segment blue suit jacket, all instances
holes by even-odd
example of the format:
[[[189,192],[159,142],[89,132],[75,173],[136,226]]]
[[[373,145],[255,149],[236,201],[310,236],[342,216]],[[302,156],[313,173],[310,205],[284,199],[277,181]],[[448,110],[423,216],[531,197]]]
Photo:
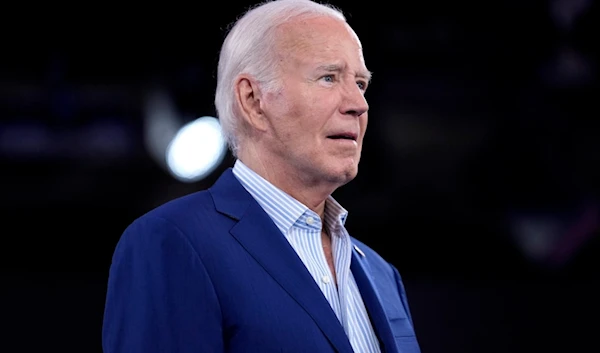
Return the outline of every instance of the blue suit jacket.
[[[137,219],[126,229],[116,247],[110,269],[104,319],[102,344],[105,353],[188,353],[255,352],[259,353],[282,352],[288,353],[353,352],[342,326],[324,296],[296,253],[269,217],[228,169],[211,188],[168,202]],[[352,256],[351,268],[361,293],[384,352],[415,353],[419,350],[402,281],[396,269],[365,245],[353,239],[356,248]]]

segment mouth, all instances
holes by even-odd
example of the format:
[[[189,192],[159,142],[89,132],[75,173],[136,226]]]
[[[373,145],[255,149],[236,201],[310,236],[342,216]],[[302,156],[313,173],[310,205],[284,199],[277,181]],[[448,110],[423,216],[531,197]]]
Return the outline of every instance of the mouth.
[[[343,140],[356,141],[358,136],[357,134],[349,132],[345,132],[337,134],[327,136],[328,139],[339,140]]]

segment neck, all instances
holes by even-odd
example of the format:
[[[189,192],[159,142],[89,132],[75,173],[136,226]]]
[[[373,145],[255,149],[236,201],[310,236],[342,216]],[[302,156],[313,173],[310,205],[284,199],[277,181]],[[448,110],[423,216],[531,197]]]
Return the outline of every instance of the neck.
[[[249,168],[276,187],[289,195],[319,215],[323,220],[325,207],[325,203],[327,199],[335,189],[330,186],[324,185],[323,181],[313,180],[307,180],[299,171],[295,170],[289,165],[274,163],[270,163],[263,159],[259,158],[252,158],[247,155],[240,155],[239,159]],[[261,154],[254,153],[255,157]]]

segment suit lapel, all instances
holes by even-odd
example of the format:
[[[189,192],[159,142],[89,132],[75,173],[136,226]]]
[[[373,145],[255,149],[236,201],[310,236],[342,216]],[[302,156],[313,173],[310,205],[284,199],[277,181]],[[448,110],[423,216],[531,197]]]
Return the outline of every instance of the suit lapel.
[[[266,213],[237,180],[229,168],[221,177],[210,190],[217,210],[233,218],[238,221],[230,232],[237,240],[264,269],[313,319],[338,352],[353,352],[350,343],[335,313],[306,268],[291,246]]]
[[[376,333],[379,338],[380,342],[385,353],[398,353],[394,337],[390,328],[387,317],[381,304],[381,300],[369,275],[369,266],[362,252],[355,248],[352,255],[351,270],[356,282]]]

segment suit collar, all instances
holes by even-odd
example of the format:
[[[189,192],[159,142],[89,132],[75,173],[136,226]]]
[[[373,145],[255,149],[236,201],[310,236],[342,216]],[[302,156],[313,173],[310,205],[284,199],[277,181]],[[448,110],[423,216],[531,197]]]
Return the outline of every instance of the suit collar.
[[[315,213],[308,209],[308,207],[271,183],[245,165],[242,161],[238,159],[233,166],[232,171],[234,175],[248,192],[271,217],[283,234],[287,233],[302,216],[306,217],[305,213]]]
[[[352,352],[352,348],[344,330],[331,307],[312,277],[294,250],[270,218],[261,207],[244,188],[233,174],[231,169],[227,169],[209,190],[213,198],[216,210],[238,221],[229,232],[264,269],[313,319],[338,352]]]
[[[280,285],[310,315],[338,352],[353,352],[350,343],[338,319],[305,266],[271,219],[240,183],[229,167],[209,190],[213,198],[216,210],[238,221],[230,231],[232,235]],[[363,251],[355,245],[352,256],[351,269],[376,332],[386,353],[397,353],[394,338],[381,303],[381,300],[369,275],[370,271],[367,257]]]
[[[217,211],[230,217],[236,220],[240,220],[248,208],[251,204],[252,198],[246,191],[236,178],[233,173],[231,168],[227,168],[213,185],[208,190],[212,196]]]
[[[351,264],[351,269],[367,310],[376,333],[380,341],[382,347],[382,351],[388,353],[397,353],[396,343],[386,315],[381,303],[383,303],[369,274],[370,270],[367,256],[358,246],[354,245]]]

